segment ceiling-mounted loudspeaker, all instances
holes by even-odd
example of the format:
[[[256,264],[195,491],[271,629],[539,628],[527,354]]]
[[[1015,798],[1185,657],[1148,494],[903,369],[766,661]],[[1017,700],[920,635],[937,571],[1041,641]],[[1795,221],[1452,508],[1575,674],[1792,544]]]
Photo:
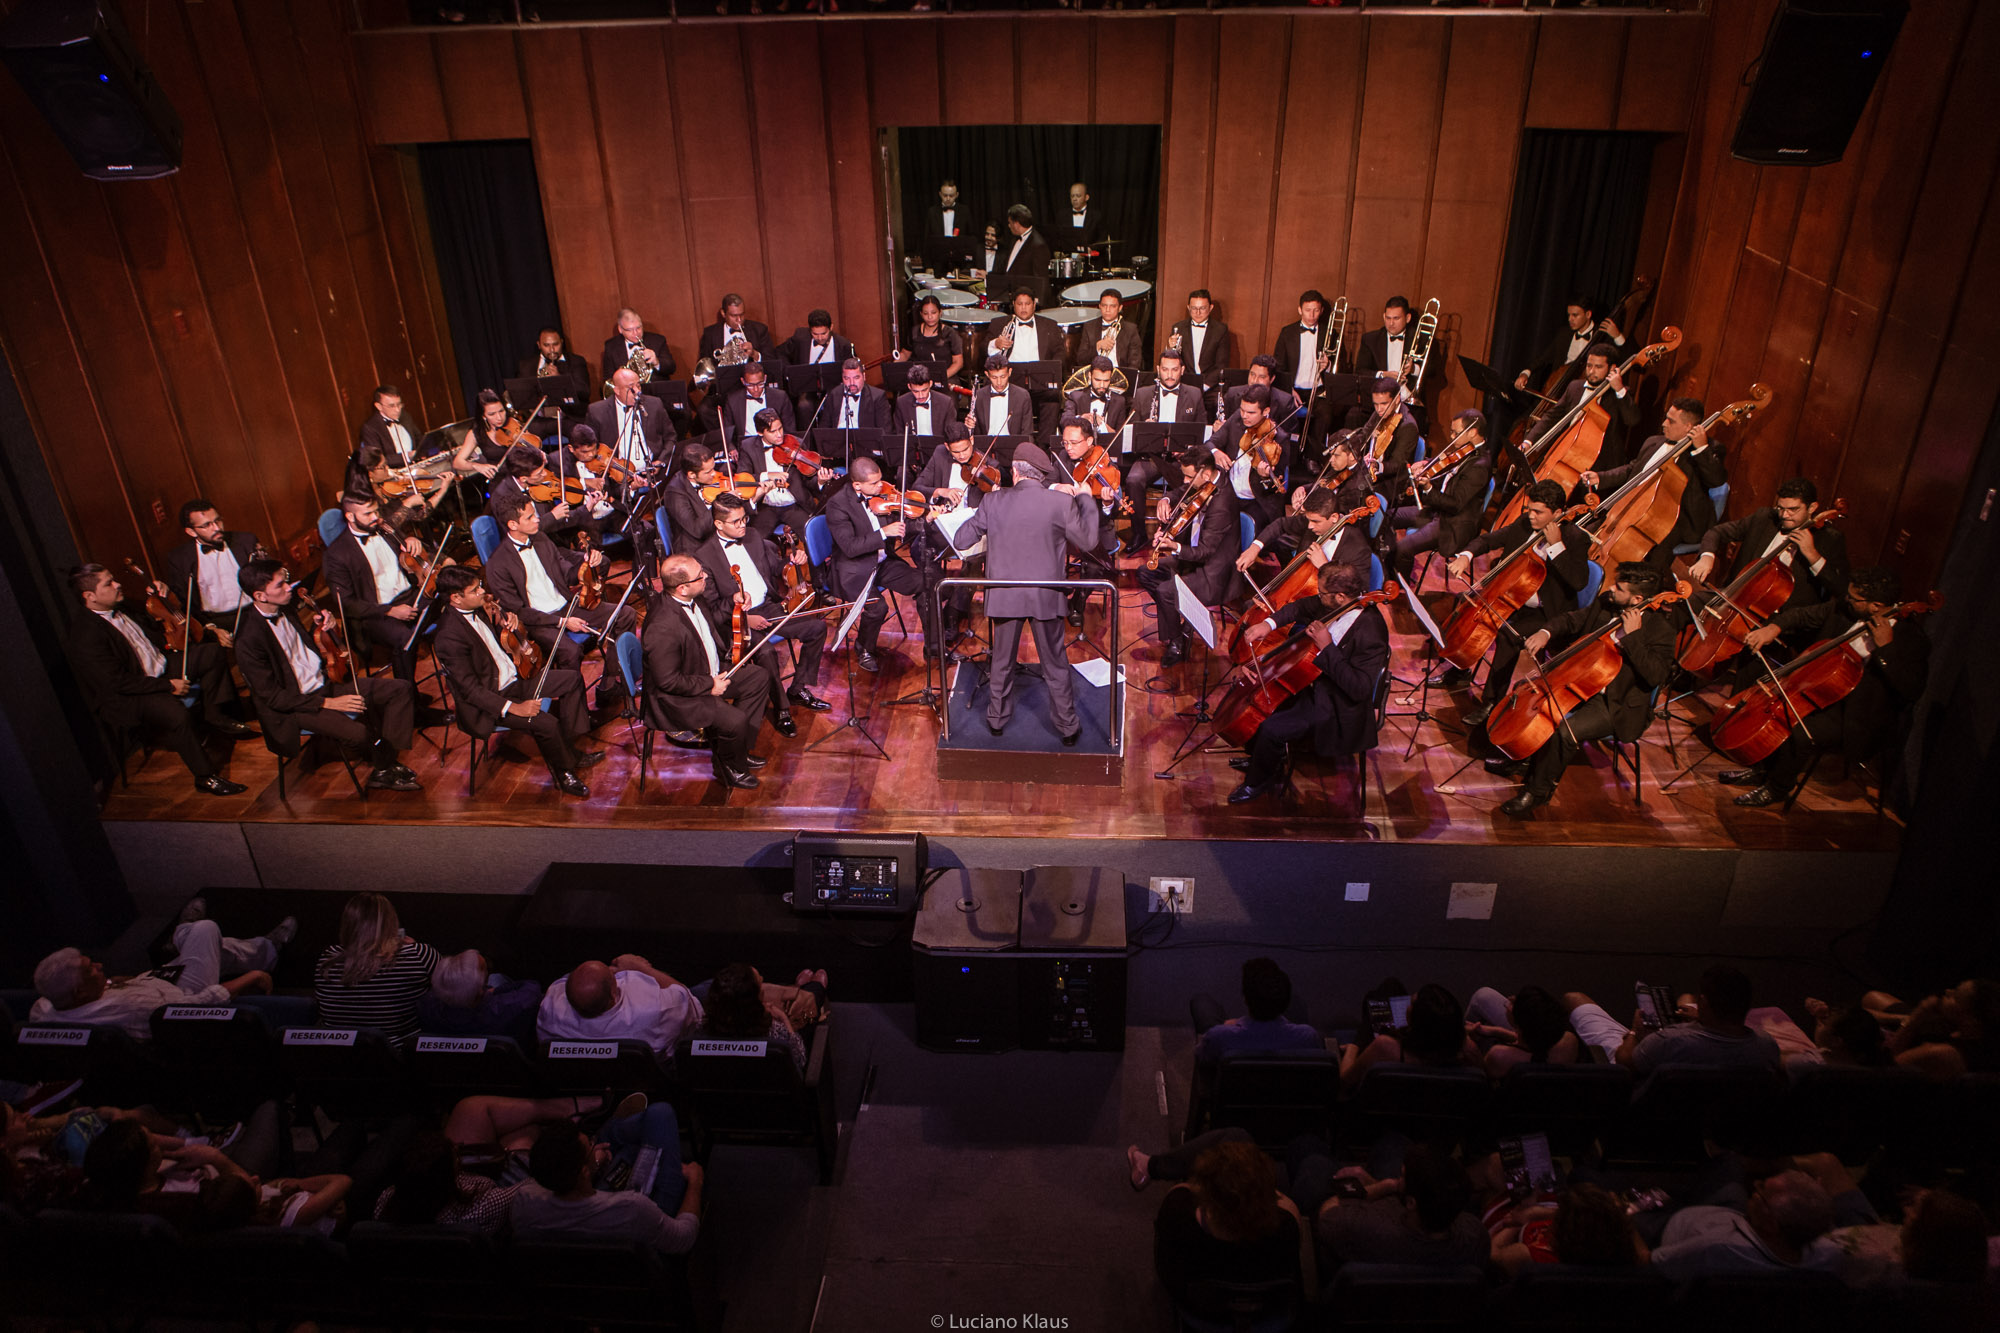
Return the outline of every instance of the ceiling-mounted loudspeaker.
[[[1774,17],[1752,88],[1739,120],[1731,150],[1735,158],[1763,165],[1818,165],[1840,161],[1909,9],[1904,0],[1787,0]]]
[[[24,0],[0,27],[0,56],[87,176],[106,180],[159,177],[178,171],[182,156],[182,123],[138,53],[117,14],[99,0]]]

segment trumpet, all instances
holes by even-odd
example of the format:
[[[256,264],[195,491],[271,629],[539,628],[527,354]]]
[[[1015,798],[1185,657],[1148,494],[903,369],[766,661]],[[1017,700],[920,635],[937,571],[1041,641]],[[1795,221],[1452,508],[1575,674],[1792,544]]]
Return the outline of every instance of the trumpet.
[[[1408,399],[1414,399],[1422,382],[1438,331],[1441,302],[1433,297],[1426,302],[1409,341],[1409,349],[1404,356],[1399,377],[1402,396]]]
[[[1097,354],[1108,356],[1114,355],[1118,337],[1122,331],[1122,315],[1113,319],[1104,329],[1096,345]]]

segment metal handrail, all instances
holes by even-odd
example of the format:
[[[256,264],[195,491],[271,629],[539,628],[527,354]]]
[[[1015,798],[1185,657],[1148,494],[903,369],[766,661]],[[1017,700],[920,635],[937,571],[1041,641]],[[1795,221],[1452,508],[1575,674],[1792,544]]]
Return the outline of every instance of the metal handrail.
[[[1013,587],[1092,591],[1102,590],[1109,595],[1111,604],[1109,660],[1111,664],[1108,733],[1116,755],[1123,756],[1124,693],[1120,681],[1120,640],[1117,584],[1107,579],[1051,580],[1014,580],[958,577],[941,580],[933,589],[936,619],[932,623],[941,623],[946,590],[961,587],[980,588]],[[949,742],[951,738],[949,697],[942,711],[945,742]]]

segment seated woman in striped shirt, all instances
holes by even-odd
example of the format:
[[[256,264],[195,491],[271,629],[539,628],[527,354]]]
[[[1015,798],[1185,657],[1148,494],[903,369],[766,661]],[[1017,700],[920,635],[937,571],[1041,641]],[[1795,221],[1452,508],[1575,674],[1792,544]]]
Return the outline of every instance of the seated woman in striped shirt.
[[[315,998],[322,1027],[368,1027],[383,1031],[396,1045],[404,1045],[418,1032],[417,1003],[428,991],[439,957],[433,948],[403,936],[394,906],[381,894],[365,891],[350,898],[343,911],[338,942],[322,952],[315,969]]]

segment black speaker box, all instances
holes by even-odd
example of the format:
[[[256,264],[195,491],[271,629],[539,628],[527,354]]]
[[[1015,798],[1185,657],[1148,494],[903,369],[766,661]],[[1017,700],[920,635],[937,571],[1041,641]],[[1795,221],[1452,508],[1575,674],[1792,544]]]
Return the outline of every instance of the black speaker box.
[[[1764,165],[1821,165],[1841,160],[1909,8],[1902,0],[1790,0],[1775,15],[1754,84],[1743,109],[1731,148],[1734,158]]]
[[[119,17],[98,0],[25,0],[0,27],[0,56],[87,176],[104,180],[159,177],[179,170],[182,156],[182,123],[136,51]]]

